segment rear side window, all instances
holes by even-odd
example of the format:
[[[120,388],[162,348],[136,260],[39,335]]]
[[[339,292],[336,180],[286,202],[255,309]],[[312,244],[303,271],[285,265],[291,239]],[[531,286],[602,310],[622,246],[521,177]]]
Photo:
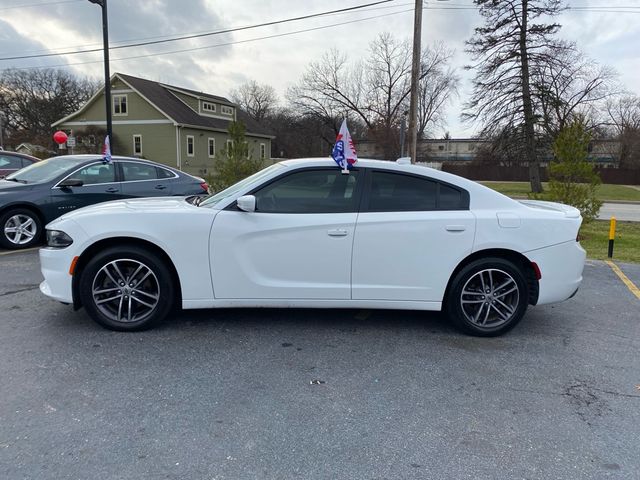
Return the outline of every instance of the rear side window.
[[[123,170],[123,181],[134,181],[153,180],[158,178],[158,173],[156,168],[154,165],[150,165],[134,162],[120,162]]]
[[[157,168],[158,178],[161,179],[171,178],[175,177],[174,173],[169,170],[159,167],[155,167]]]
[[[433,180],[416,176],[373,170],[371,174],[371,184],[368,199],[368,211],[378,212],[393,211],[421,211],[444,210],[461,210],[468,209],[468,195],[458,188]]]

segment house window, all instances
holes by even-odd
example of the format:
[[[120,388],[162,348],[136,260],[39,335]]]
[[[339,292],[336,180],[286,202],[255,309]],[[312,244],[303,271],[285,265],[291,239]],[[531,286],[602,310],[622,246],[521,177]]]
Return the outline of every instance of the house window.
[[[233,108],[231,107],[225,106],[221,106],[221,113],[224,114],[229,115],[233,115]]]
[[[231,150],[233,147],[233,142],[232,140],[228,140],[227,139],[226,144],[227,151],[231,151]]]
[[[117,115],[124,116],[128,115],[127,95],[113,95],[113,115]]]
[[[209,137],[208,140],[208,157],[210,158],[214,158],[215,156],[215,138]]]
[[[444,151],[444,146],[442,145],[438,145],[438,150],[440,151]]]
[[[216,105],[212,103],[208,102],[202,101],[202,111],[204,112],[211,113],[215,113],[216,111]]]
[[[133,155],[141,156],[142,154],[142,136],[138,134],[134,135],[133,136]]]
[[[186,138],[187,142],[187,156],[192,157],[194,156],[194,136],[188,134]]]
[[[260,157],[261,159],[265,159],[266,157],[266,146],[264,143],[260,143]]]

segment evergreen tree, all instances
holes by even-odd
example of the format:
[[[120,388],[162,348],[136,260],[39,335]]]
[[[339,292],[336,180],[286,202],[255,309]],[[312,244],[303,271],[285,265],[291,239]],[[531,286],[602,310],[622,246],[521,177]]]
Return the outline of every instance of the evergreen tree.
[[[209,179],[209,183],[216,192],[224,189],[249,176],[258,171],[263,167],[263,161],[259,158],[253,159],[252,152],[249,151],[249,145],[245,138],[246,128],[242,122],[231,122],[228,129],[230,141],[221,152],[220,158],[216,160],[214,167],[214,177]]]

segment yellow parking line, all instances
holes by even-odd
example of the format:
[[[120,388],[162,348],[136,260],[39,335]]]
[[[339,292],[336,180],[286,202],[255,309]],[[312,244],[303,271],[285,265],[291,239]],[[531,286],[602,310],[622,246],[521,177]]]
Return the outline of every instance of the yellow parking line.
[[[606,260],[606,262],[616,274],[634,295],[640,300],[640,290],[622,271],[616,264],[611,261]]]
[[[0,256],[3,256],[8,255],[21,253],[28,252],[36,250],[38,250],[42,247],[31,247],[33,248],[14,250],[4,252],[0,252]]]

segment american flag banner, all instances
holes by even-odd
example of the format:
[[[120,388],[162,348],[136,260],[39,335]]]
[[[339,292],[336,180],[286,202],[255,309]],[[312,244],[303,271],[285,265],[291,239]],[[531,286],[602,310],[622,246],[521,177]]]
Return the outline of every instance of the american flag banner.
[[[107,135],[104,142],[102,152],[103,159],[104,163],[110,163],[112,159],[109,136]]]
[[[348,171],[357,161],[357,153],[347,126],[346,118],[342,124],[336,139],[336,142],[333,148],[331,156],[334,160],[342,169],[343,173],[348,173]]]

